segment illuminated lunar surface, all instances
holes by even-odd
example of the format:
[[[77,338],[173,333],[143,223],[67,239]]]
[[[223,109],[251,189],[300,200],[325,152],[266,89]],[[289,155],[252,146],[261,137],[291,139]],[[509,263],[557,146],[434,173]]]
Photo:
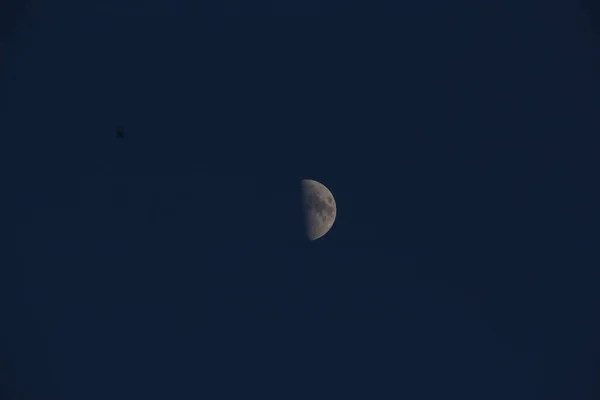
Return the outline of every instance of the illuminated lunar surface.
[[[305,230],[307,238],[312,241],[323,237],[332,227],[336,218],[337,211],[335,199],[329,189],[319,182],[308,179],[302,180],[302,202]]]

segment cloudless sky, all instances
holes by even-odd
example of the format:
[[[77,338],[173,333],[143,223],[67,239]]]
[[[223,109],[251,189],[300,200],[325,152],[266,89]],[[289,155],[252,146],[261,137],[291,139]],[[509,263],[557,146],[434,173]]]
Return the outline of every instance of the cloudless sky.
[[[488,399],[597,399],[599,363],[597,220],[598,50],[591,17],[573,1],[454,2],[424,1],[389,4],[325,1],[192,2],[188,1],[35,1],[20,3],[13,1],[0,40],[0,161],[2,168],[2,231],[7,235],[0,263],[0,383],[10,399],[259,398]],[[333,192],[338,206],[337,222],[327,235],[315,242],[304,241],[300,224],[299,181],[304,178],[319,180]]]

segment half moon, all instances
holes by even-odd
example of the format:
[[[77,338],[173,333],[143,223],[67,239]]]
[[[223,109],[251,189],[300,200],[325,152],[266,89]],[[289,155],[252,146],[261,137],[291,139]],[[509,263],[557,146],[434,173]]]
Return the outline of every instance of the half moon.
[[[327,187],[316,181],[308,179],[304,179],[301,183],[303,216],[306,235],[309,240],[315,240],[324,236],[332,227],[336,218],[337,211],[335,199]]]

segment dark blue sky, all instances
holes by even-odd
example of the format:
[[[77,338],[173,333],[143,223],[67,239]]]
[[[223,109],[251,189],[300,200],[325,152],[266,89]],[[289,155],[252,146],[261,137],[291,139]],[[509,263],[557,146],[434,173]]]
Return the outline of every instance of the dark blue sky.
[[[598,397],[599,355],[597,244],[597,174],[598,44],[590,9],[571,2],[522,0],[499,5],[470,1],[390,5],[332,1],[230,2],[153,1],[75,1],[18,3],[14,0],[2,18],[0,80],[0,160],[2,168],[4,249],[0,260],[1,310],[0,383],[10,399],[239,398],[333,398],[337,397],[431,399],[590,399]],[[339,204],[336,225],[322,240],[311,243],[302,240],[297,187],[301,178],[318,179],[330,188]],[[125,139],[115,138],[117,128],[124,128]]]

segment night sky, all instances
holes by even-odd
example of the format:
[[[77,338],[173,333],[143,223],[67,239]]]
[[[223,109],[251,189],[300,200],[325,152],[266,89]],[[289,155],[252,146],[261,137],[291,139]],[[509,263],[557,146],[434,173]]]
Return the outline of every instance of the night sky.
[[[1,169],[0,352],[0,397],[10,399],[234,399],[239,398],[486,399],[600,399],[598,175],[600,68],[597,9],[585,2],[525,0],[494,3],[473,0],[363,3],[332,0],[228,1],[9,0],[0,10],[0,163]],[[302,236],[300,179],[314,179],[326,185],[337,199],[337,219],[330,233],[311,243]]]

